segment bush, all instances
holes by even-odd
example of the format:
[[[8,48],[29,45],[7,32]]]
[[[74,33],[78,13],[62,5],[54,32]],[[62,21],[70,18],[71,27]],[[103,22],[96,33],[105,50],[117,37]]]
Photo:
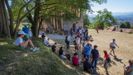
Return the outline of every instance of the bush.
[[[123,22],[120,26],[120,28],[126,28],[125,24]]]
[[[123,22],[125,23],[121,23],[120,28],[131,28],[131,26],[130,22]]]

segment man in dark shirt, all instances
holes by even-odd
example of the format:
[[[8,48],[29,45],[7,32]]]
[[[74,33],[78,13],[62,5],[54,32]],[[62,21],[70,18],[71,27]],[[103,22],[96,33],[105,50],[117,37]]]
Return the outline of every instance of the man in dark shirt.
[[[94,44],[94,48],[91,53],[92,55],[92,65],[94,70],[96,71],[97,63],[99,56],[99,50],[98,52],[97,47],[99,46],[95,45]]]

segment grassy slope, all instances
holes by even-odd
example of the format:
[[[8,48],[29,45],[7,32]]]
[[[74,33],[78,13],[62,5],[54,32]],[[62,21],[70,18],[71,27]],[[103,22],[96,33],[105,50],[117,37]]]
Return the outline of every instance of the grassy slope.
[[[40,41],[34,41],[34,43],[40,47],[40,51],[34,53],[27,50],[16,47],[12,44],[12,40],[6,40],[0,39],[0,69],[1,67],[0,71],[0,75],[78,75],[78,73],[74,70],[67,68],[58,57],[58,56],[52,53],[50,49],[46,48]]]

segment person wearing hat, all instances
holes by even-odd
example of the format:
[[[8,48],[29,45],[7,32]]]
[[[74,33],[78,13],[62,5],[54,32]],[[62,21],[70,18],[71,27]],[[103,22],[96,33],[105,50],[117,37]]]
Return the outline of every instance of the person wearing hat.
[[[18,37],[15,41],[14,43],[16,46],[20,46],[21,47],[26,48],[30,45],[33,51],[36,50],[38,50],[34,45],[30,39],[29,39],[25,41],[23,39],[25,35],[26,34],[22,31],[19,31],[18,33]]]

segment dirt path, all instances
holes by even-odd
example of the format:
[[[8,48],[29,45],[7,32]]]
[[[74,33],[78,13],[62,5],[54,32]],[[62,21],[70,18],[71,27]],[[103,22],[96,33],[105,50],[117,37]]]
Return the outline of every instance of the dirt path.
[[[133,34],[123,33],[117,32],[105,31],[107,30],[103,31],[100,31],[100,32],[98,35],[95,30],[89,30],[89,32],[93,37],[95,41],[94,40],[93,44],[97,44],[99,47],[101,57],[103,57],[103,50],[108,50],[109,53],[109,44],[110,42],[114,37],[117,41],[117,45],[118,44],[120,48],[117,48],[116,51],[117,57],[120,59],[116,60],[115,61],[112,57],[113,64],[112,62],[112,66],[108,69],[110,75],[123,75],[123,63],[127,64],[127,63],[129,59],[133,59],[132,56],[133,58]],[[100,73],[104,74],[104,70],[103,73],[102,72]]]

